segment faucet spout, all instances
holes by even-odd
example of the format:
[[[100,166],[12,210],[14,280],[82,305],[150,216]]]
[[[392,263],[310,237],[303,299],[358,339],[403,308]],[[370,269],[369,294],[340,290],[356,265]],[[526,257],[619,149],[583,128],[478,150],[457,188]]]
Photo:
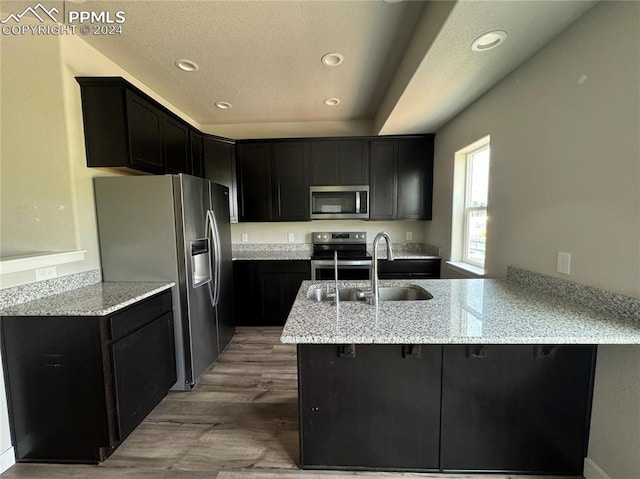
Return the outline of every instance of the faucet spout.
[[[385,232],[380,232],[375,237],[373,243],[373,266],[371,282],[371,295],[369,298],[369,304],[377,305],[379,301],[379,290],[378,267],[378,244],[381,239],[385,239],[387,250],[387,259],[390,261],[394,261],[393,251],[391,245],[392,243],[389,234]]]

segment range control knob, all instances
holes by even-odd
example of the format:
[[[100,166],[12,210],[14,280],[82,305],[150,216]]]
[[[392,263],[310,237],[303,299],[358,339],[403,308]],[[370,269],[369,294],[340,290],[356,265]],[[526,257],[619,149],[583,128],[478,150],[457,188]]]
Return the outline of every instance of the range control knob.
[[[327,238],[328,240],[328,236],[329,235],[326,234],[322,235],[322,239],[326,240]]]
[[[322,237],[322,235],[318,234],[316,236],[317,239],[321,239]]]

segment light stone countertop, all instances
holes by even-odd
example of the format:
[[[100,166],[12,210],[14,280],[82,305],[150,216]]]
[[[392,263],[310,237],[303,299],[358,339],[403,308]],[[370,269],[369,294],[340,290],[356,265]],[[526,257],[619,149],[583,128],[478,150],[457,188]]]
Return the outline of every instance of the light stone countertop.
[[[104,316],[170,288],[176,283],[170,282],[105,282],[98,283],[45,297],[13,306],[0,310],[0,316]]]
[[[311,260],[311,253],[308,251],[293,250],[289,251],[283,250],[262,250],[258,251],[232,251],[232,260]]]
[[[640,323],[582,306],[567,299],[541,292],[513,281],[481,279],[453,279],[449,280],[380,280],[380,286],[416,284],[433,294],[432,300],[381,302],[377,308],[364,302],[340,302],[338,309],[333,302],[317,302],[307,299],[307,290],[312,285],[326,282],[303,281],[280,338],[283,343],[366,344],[374,343],[387,344],[640,344]],[[369,286],[368,282],[340,282],[340,287]]]

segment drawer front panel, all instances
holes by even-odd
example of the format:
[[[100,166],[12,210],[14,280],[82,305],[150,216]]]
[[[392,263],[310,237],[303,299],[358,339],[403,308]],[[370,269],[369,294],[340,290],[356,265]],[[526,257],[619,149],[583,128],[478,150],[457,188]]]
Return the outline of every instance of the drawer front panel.
[[[162,315],[171,311],[172,306],[170,289],[166,291],[141,302],[111,316],[110,321],[110,339],[115,341],[140,328]]]

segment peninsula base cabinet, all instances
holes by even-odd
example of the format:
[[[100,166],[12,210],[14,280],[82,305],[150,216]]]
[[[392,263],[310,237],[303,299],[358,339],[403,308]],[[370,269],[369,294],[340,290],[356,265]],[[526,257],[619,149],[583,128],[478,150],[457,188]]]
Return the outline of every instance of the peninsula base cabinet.
[[[17,462],[98,463],[106,459],[167,393],[176,380],[173,322],[170,291],[166,291],[108,316],[26,317],[2,317],[2,335],[3,357],[13,441]]]
[[[581,475],[586,454],[595,364],[596,347],[587,345],[328,345],[300,344],[298,350],[301,467],[305,469],[387,470],[394,471],[488,472],[536,474]]]

